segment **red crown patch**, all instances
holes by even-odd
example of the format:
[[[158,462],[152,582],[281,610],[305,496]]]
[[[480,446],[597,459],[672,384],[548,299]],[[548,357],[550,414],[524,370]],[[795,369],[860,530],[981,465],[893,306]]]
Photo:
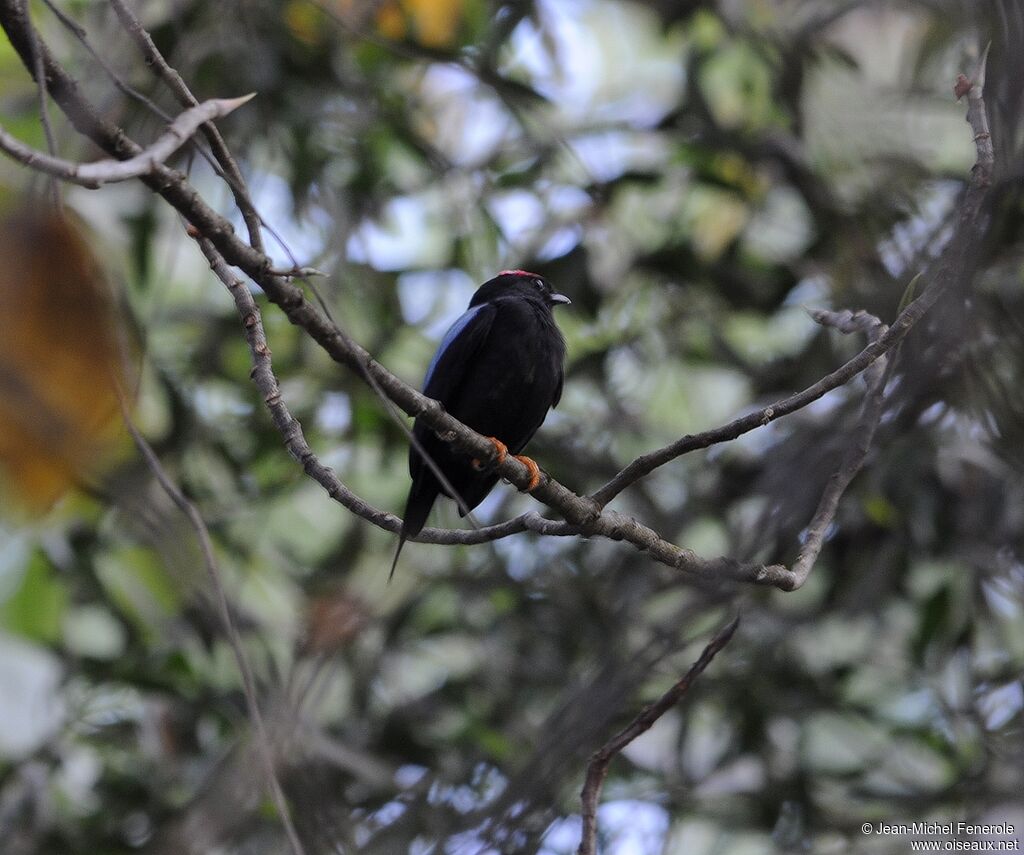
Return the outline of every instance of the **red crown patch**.
[[[514,269],[510,270],[499,271],[498,276],[511,275],[527,277],[543,278],[538,274],[528,271],[520,269]]]

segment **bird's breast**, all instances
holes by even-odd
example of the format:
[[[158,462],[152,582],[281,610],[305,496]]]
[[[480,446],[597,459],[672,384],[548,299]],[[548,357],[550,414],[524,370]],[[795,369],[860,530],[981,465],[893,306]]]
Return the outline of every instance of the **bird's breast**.
[[[553,401],[561,375],[564,347],[560,333],[546,309],[519,300],[526,305],[502,306],[495,318],[486,346],[482,348],[468,374],[465,391],[451,413],[479,432],[497,437],[514,449],[523,445],[542,422]]]

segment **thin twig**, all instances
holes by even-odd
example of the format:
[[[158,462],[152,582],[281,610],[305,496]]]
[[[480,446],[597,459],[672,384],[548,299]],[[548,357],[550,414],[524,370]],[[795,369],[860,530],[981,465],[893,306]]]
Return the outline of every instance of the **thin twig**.
[[[874,362],[865,372],[867,388],[859,419],[850,433],[850,443],[839,466],[829,478],[806,534],[796,561],[792,568],[794,589],[801,587],[806,581],[823,547],[826,535],[835,518],[840,500],[865,461],[882,414],[885,389],[895,364],[895,351]],[[811,314],[817,322],[847,333],[866,331],[873,342],[883,335],[889,328],[876,317],[862,310],[856,311],[829,312],[815,309]]]
[[[958,99],[966,93],[968,101],[967,121],[973,130],[977,154],[976,169],[986,173],[986,178],[991,182],[991,174],[995,161],[995,154],[990,131],[988,117],[983,98],[990,44],[985,47],[979,60],[972,79],[967,79],[963,74],[959,75],[954,86],[954,92]]]
[[[169,64],[137,17],[122,0],[109,0],[122,25],[136,44],[148,65],[159,78],[165,82],[182,106],[188,107],[197,106],[199,102],[176,70]],[[201,127],[210,145],[214,156],[224,171],[223,176],[231,189],[248,231],[250,245],[260,252],[264,251],[261,231],[262,219],[256,210],[241,172],[219,130],[210,122]]]
[[[640,735],[650,729],[659,718],[676,705],[714,658],[731,640],[740,622],[738,614],[730,623],[716,634],[703,650],[699,657],[682,678],[678,681],[656,701],[644,708],[627,726],[614,736],[591,757],[581,795],[582,836],[577,855],[596,855],[597,823],[597,808],[604,782],[607,776],[611,760]]]
[[[250,245],[264,252],[261,228],[268,231],[293,263],[295,270],[309,271],[308,275],[322,275],[314,268],[299,266],[291,249],[278,231],[261,216],[255,206],[242,173],[216,126],[211,121],[200,128],[210,143],[210,148],[204,146],[193,136],[190,141],[194,147],[212,168],[215,174],[227,183],[241,212],[248,231]],[[151,99],[126,82],[91,44],[84,28],[66,14],[51,0],[43,0],[49,9],[86,49],[120,91],[140,103],[166,123],[170,123],[173,118],[163,110]],[[147,47],[144,51],[146,62],[164,79],[162,69],[167,68],[174,77],[167,79],[179,101],[186,108],[200,103],[192,94],[175,70],[169,66],[154,45],[151,50]],[[174,78],[181,83],[180,87],[174,85]],[[131,11],[124,7],[126,14],[131,17]]]
[[[101,53],[93,47],[88,39],[87,30],[67,14],[52,0],[43,0],[44,3],[58,20],[76,39],[89,53],[118,89],[127,96],[139,102],[165,122],[170,123],[174,118],[160,108],[154,101],[126,82],[105,59]]]
[[[212,119],[225,116],[251,99],[253,94],[231,99],[211,99],[180,114],[157,140],[132,158],[120,160],[107,159],[88,163],[77,163],[42,153],[24,144],[0,127],[0,149],[14,159],[33,169],[75,184],[94,189],[104,184],[124,181],[155,173],[158,167],[176,152],[202,124]]]
[[[325,277],[327,274],[315,267],[307,266],[298,266],[287,269],[281,269],[271,268],[269,272],[274,275],[280,276],[284,278],[294,278],[307,279],[313,277]]]
[[[271,794],[294,855],[306,855],[295,829],[290,810],[276,773],[276,767],[267,732],[256,696],[254,677],[243,648],[241,638],[233,620],[208,529],[196,506],[184,495],[164,469],[155,453],[133,423],[123,399],[122,410],[125,424],[135,444],[158,482],[177,507],[183,512],[196,532],[205,566],[214,589],[221,621],[240,671],[249,716],[256,734],[257,749],[262,762]]]
[[[40,117],[48,152],[50,157],[56,157],[57,147],[49,115],[48,96],[45,80],[44,62],[42,52],[40,48],[40,38],[32,21],[30,13],[26,10],[26,21],[32,47],[32,61],[38,99]],[[59,185],[52,175],[49,182],[54,207],[59,210],[62,204]]]
[[[251,377],[260,393],[276,427],[290,453],[302,466],[306,473],[324,487],[329,495],[349,510],[382,527],[397,531],[401,523],[398,518],[367,503],[345,486],[332,469],[321,462],[307,442],[300,422],[291,414],[282,397],[280,387],[272,365],[271,354],[258,306],[245,283],[233,273],[208,238],[198,237],[198,243],[213,272],[227,288],[233,299],[242,322],[252,361]]]

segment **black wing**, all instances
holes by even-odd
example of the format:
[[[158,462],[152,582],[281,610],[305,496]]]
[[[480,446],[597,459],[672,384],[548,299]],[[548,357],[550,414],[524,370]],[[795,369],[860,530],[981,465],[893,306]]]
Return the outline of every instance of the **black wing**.
[[[453,324],[444,337],[427,370],[424,382],[424,394],[439,401],[448,408],[462,386],[467,370],[486,340],[492,326],[497,310],[493,304],[488,303],[470,308]]]

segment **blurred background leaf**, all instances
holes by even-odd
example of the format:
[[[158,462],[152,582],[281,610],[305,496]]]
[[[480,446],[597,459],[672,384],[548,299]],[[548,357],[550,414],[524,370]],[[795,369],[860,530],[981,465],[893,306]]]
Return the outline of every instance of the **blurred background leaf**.
[[[0,469],[11,497],[36,510],[46,509],[71,486],[97,474],[117,440],[120,421],[118,386],[128,395],[127,335],[117,322],[107,279],[82,229],[62,216],[25,209],[11,213],[0,224],[0,254],[6,260],[0,272],[0,441]]]

